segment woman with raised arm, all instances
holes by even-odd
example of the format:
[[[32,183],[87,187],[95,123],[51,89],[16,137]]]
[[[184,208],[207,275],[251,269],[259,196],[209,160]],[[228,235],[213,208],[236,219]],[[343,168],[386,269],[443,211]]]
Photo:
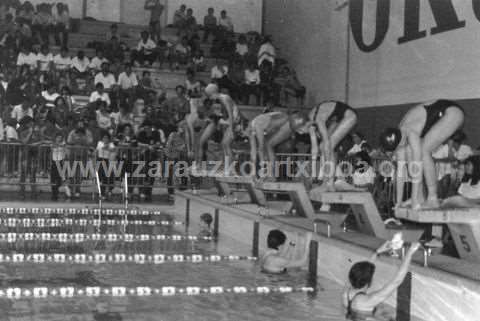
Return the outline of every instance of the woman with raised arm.
[[[387,241],[377,250],[370,261],[366,261],[355,263],[351,268],[349,274],[349,285],[343,293],[343,304],[347,311],[346,318],[353,321],[364,321],[373,319],[378,305],[384,302],[400,285],[403,281],[406,275],[414,253],[417,251],[420,245],[419,243],[413,243],[408,250],[402,263],[392,280],[388,282],[381,288],[377,290],[373,290],[369,287],[371,286],[376,267],[373,262],[379,254],[386,252],[392,249],[392,241]]]
[[[313,121],[316,127],[309,128],[315,135],[312,134],[312,160],[316,161],[318,157],[319,149],[322,154],[321,161],[322,166],[327,165],[331,168],[330,173],[327,173],[326,179],[320,189],[328,191],[335,191],[334,183],[335,179],[336,159],[334,151],[338,144],[344,139],[357,123],[357,113],[353,108],[339,101],[327,101],[318,105],[310,111],[309,119]],[[321,143],[318,145],[317,134],[321,139]]]
[[[420,104],[410,109],[403,118],[398,128],[387,129],[381,136],[381,142],[386,151],[395,151],[396,159],[398,163],[397,188],[396,206],[408,206],[411,201],[403,202],[405,180],[402,174],[405,170],[405,164],[412,181],[412,190],[411,205],[413,209],[430,208],[438,208],[440,204],[437,193],[437,180],[432,152],[436,149],[459,129],[464,123],[464,112],[461,106],[455,102],[443,99]],[[421,189],[424,175],[428,194],[426,203]]]

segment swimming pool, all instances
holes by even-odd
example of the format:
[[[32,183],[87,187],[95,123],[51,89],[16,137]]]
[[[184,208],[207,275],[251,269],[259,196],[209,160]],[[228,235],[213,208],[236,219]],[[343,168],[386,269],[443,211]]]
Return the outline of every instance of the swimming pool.
[[[297,293],[241,294],[229,293],[194,296],[179,295],[167,297],[114,297],[110,296],[69,298],[51,297],[44,298],[0,299],[1,320],[161,320],[206,320],[289,320],[344,320],[344,313],[340,305],[341,288],[335,283],[326,279],[318,279],[318,290],[315,294]],[[131,288],[147,286],[154,288],[168,286],[183,287],[230,287],[241,286],[249,288],[262,287],[309,286],[307,271],[290,272],[283,275],[268,275],[260,272],[257,262],[249,261],[226,262],[207,263],[167,262],[163,264],[108,263],[102,264],[32,263],[2,263],[0,270],[2,281],[1,288],[15,288],[30,289],[42,287],[56,288],[63,287],[81,288],[86,287],[106,287],[119,286]],[[142,242],[96,241],[71,242],[21,241],[0,241],[1,254],[30,253],[83,253],[89,255],[123,253],[128,255],[138,253],[148,254],[163,253],[167,255],[178,254],[199,254],[250,255],[251,248],[240,244],[226,235],[221,235],[220,242],[159,240]],[[127,233],[164,234],[180,234],[185,232],[183,225],[162,226],[149,226],[135,225],[127,228]],[[65,227],[34,227],[36,233],[96,233],[96,228],[77,225]],[[31,233],[32,227],[22,227],[19,220],[15,228],[3,227],[1,232]],[[26,213],[21,214],[3,213],[2,218],[21,215],[22,220],[28,217],[39,220],[39,213]],[[105,234],[122,233],[122,226],[103,226],[101,232]],[[199,230],[193,223],[188,233],[195,235]],[[185,217],[175,212],[171,219],[179,221]],[[156,220],[153,215],[143,219]]]

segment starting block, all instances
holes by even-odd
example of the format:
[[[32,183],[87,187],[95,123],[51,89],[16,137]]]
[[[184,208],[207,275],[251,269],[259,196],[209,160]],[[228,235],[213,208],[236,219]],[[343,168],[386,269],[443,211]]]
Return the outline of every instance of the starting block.
[[[437,209],[414,210],[410,208],[398,208],[395,213],[396,217],[415,222],[433,224],[446,224],[449,229],[459,256],[463,259],[475,262],[480,262],[480,208]]]
[[[424,231],[420,229],[413,229],[391,230],[386,228],[374,201],[371,193],[367,192],[327,192],[319,194],[311,195],[312,200],[326,204],[345,204],[351,207],[360,231],[366,234],[385,240],[390,240],[394,234],[400,231],[403,233],[405,241],[414,242],[419,240]]]
[[[250,198],[251,202],[257,204],[261,206],[266,206],[267,202],[265,196],[263,192],[256,188],[255,184],[255,178],[251,176],[225,176],[223,177],[216,177],[216,184],[220,194],[228,196],[232,195],[233,193],[243,187],[246,191]],[[236,186],[236,188],[232,188],[231,185]]]
[[[311,219],[316,223],[326,224],[335,232],[341,231],[341,226],[347,216],[346,214],[340,213],[316,213],[304,184],[296,182],[265,182],[257,184],[257,187],[262,190],[266,191],[287,193],[291,201],[292,208],[295,209],[298,216],[305,217]]]

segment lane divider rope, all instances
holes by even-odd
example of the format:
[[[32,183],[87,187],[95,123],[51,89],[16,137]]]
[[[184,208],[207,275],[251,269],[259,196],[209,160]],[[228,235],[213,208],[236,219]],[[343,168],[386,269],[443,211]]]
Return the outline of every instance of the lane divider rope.
[[[145,286],[132,288],[119,286],[114,286],[110,287],[57,287],[53,288],[49,287],[20,288],[16,287],[0,288],[0,298],[5,298],[14,300],[30,298],[39,298],[56,297],[61,298],[94,297],[125,297],[176,296],[183,295],[190,296],[232,294],[259,294],[263,295],[275,293],[279,294],[302,293],[314,292],[314,287],[297,287],[283,286],[275,287],[261,286],[253,287],[241,286],[225,287],[221,286],[201,287],[190,286],[188,287],[175,287],[171,286],[158,288]]]
[[[81,219],[59,218],[61,219],[53,218],[8,218],[6,219],[0,219],[0,225],[8,227],[51,227],[74,226],[97,226],[99,221],[98,219]],[[127,220],[126,225],[147,226],[175,226],[182,225],[185,223],[178,221],[166,221],[144,220]],[[103,219],[100,224],[110,226],[125,225],[125,224],[125,220],[115,219]]]
[[[167,262],[174,262],[178,263],[182,262],[189,263],[215,262],[230,261],[228,262],[241,261],[254,261],[259,258],[248,256],[224,255],[205,255],[163,254],[129,254],[119,253],[107,254],[97,253],[93,255],[81,254],[45,253],[36,253],[30,254],[17,253],[8,255],[0,254],[0,263],[11,263],[15,264],[30,263],[59,263],[82,264],[98,264],[121,263],[150,264],[163,264]]]
[[[198,241],[202,240],[209,241],[213,240],[213,237],[207,236],[182,235],[148,234],[118,234],[114,233],[102,234],[96,233],[92,234],[80,233],[0,233],[0,242],[4,242],[13,243],[17,241],[54,241],[62,243],[72,242],[77,243],[81,243],[87,241],[127,242],[144,241],[161,241],[165,240],[174,241],[181,241],[185,240],[192,241]]]
[[[25,215],[32,214],[54,214],[77,215],[100,215],[144,215],[168,215],[170,214],[161,211],[155,210],[147,210],[127,209],[129,210],[122,209],[118,209],[78,208],[24,208],[2,207],[0,210],[0,214],[21,214]]]

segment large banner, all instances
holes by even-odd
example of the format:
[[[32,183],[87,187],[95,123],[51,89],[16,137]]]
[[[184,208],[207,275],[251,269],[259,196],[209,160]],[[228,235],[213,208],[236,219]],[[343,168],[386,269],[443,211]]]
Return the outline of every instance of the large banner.
[[[435,98],[464,99],[471,98],[480,98],[480,0],[350,0],[348,9],[351,27],[349,65],[349,91],[350,103],[357,107],[364,107],[399,104],[423,101]]]

